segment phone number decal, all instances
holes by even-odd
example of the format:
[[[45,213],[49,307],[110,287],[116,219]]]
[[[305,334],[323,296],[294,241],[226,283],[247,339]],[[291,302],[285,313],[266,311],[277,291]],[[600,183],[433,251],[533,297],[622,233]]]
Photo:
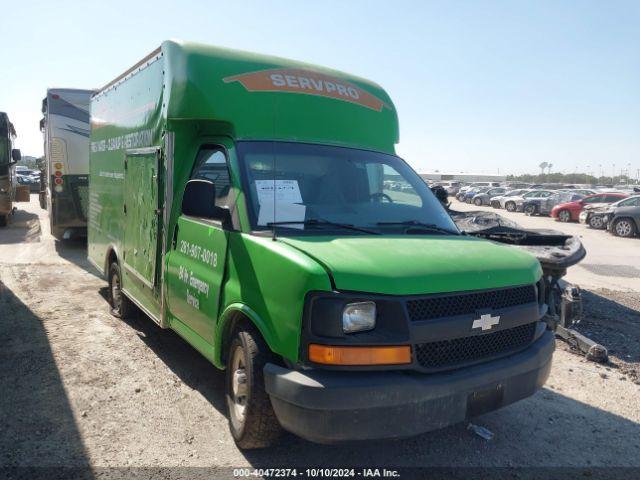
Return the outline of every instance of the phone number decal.
[[[180,240],[179,251],[183,254],[190,256],[192,258],[200,261],[215,268],[217,265],[218,260],[217,253],[210,250],[184,240]]]

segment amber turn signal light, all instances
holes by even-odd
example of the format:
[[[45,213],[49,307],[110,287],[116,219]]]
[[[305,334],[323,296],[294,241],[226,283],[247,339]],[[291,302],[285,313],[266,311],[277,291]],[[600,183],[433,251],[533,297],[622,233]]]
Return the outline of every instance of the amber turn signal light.
[[[388,365],[407,364],[411,363],[411,351],[410,346],[394,346],[360,347],[332,346],[313,344],[309,344],[309,359],[315,363],[330,365],[349,365],[354,366],[377,365]]]

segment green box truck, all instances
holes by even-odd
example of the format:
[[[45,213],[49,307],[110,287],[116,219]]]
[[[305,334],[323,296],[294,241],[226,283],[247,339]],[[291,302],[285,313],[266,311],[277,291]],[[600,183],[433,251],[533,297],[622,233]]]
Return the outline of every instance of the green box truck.
[[[540,262],[524,251],[462,234],[422,179],[394,152],[398,137],[397,113],[386,91],[370,81],[304,63],[188,43],[169,41],[96,93],[91,100],[89,258],[108,280],[112,314],[125,318],[136,306],[163,328],[171,328],[220,369],[226,369],[226,397],[231,432],[241,449],[272,445],[282,428],[316,442],[406,437],[449,425],[528,397],[543,385],[550,371],[554,342],[553,333],[543,319],[545,311]]]
[[[6,226],[14,210],[13,204],[15,200],[15,196],[17,183],[15,168],[15,163],[21,160],[21,156],[20,151],[12,148],[16,135],[15,129],[8,116],[5,112],[0,112],[0,227]]]

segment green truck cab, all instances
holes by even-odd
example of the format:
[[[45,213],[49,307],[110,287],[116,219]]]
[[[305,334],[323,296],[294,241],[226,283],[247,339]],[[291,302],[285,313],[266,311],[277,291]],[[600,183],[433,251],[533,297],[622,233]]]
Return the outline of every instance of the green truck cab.
[[[540,263],[526,252],[462,234],[424,182],[393,150],[399,138],[395,106],[382,87],[363,79],[307,64],[195,44],[169,41],[95,94],[91,102],[89,260],[108,278],[112,313],[127,317],[136,305],[161,327],[173,329],[217,367],[226,370],[226,394],[231,432],[241,449],[272,445],[282,428],[316,442],[405,437],[452,424],[525,398],[541,387],[549,374],[554,346],[553,334],[545,322]]]

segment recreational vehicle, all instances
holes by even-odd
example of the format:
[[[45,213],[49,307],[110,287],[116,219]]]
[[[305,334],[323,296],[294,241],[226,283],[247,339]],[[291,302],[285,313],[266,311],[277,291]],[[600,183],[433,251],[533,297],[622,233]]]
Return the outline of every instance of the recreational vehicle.
[[[43,118],[39,124],[43,133],[45,158],[43,169],[43,183],[40,194],[40,205],[49,211],[51,232],[55,238],[60,240],[78,236],[86,236],[88,197],[89,152],[89,104],[92,91],[66,88],[49,88],[46,97],[42,103]]]

